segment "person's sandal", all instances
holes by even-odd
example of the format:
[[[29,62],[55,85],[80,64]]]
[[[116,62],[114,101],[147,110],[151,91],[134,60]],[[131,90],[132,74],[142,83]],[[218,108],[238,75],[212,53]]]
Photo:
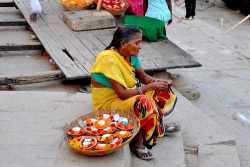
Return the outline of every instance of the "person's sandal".
[[[189,18],[183,17],[182,18],[182,19],[187,20],[192,20],[192,17],[187,17]]]
[[[165,131],[165,133],[163,134],[167,135],[171,135],[179,133],[181,131],[181,127],[178,125],[174,126],[166,126]]]
[[[142,149],[131,147],[131,150],[135,153],[137,157],[143,160],[151,160],[155,158],[152,154],[151,157],[148,152],[148,148],[144,147],[144,149]],[[148,154],[148,156],[146,157],[140,157],[139,154]]]

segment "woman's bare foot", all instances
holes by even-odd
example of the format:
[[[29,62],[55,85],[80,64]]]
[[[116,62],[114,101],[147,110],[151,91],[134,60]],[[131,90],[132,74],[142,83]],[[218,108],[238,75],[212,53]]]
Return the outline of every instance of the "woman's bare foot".
[[[36,14],[31,14],[30,16],[30,20],[31,22],[35,22],[36,20]]]

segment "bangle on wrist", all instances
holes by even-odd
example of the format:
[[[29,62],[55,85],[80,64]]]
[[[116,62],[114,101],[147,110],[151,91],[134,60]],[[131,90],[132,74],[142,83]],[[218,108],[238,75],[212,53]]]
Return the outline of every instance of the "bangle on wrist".
[[[140,88],[142,87],[138,87],[136,88],[140,95],[144,94],[143,93],[142,89]]]
[[[159,80],[160,79],[155,79],[151,82],[153,83],[154,82],[158,82]]]

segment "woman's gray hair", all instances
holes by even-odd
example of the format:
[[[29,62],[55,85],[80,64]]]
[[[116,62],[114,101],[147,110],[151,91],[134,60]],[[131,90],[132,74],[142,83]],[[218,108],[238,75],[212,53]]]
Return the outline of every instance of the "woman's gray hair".
[[[137,27],[133,25],[125,24],[121,26],[117,28],[117,29],[114,33],[113,38],[110,44],[106,49],[106,50],[113,47],[117,49],[119,48],[121,42],[123,41],[127,43],[131,41],[135,36],[136,34],[141,33],[141,30]]]

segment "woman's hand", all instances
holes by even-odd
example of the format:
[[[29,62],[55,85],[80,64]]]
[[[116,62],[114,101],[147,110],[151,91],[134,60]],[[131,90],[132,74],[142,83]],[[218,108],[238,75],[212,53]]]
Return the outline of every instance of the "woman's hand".
[[[157,80],[157,81],[152,83],[152,84],[155,83],[162,83],[160,84],[154,84],[154,90],[160,91],[167,90],[169,93],[170,87],[171,89],[172,83],[173,81],[169,79],[170,80],[158,79]]]

